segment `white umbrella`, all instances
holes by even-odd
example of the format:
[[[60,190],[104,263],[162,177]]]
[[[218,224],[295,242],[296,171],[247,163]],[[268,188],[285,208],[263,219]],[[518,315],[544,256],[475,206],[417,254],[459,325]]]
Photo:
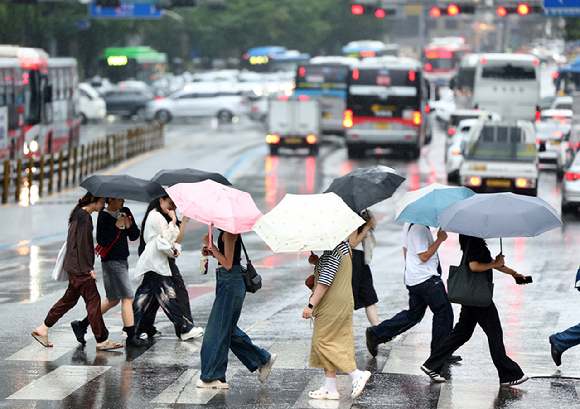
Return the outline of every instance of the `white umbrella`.
[[[256,222],[252,228],[268,245],[275,252],[290,252],[306,250],[316,251],[331,250],[366,221],[352,211],[339,196],[334,193],[324,193],[311,195],[301,195],[287,194],[280,203]]]

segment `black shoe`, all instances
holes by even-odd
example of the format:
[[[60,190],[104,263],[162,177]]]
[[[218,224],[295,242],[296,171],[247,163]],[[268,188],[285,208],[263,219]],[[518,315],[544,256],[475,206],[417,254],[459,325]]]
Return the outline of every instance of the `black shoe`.
[[[76,337],[77,341],[83,345],[87,344],[86,343],[84,336],[86,334],[87,330],[81,326],[81,322],[77,320],[73,320],[75,321],[71,322],[71,326]]]
[[[132,336],[134,337],[128,337],[126,341],[126,346],[129,347],[146,347],[150,346],[150,342],[146,339],[142,339],[136,336]]]
[[[368,327],[366,330],[366,342],[367,348],[370,354],[375,358],[378,353],[379,338],[376,335],[372,329],[372,327]]]
[[[458,355],[452,355],[447,358],[446,362],[457,362],[462,361],[462,357]]]
[[[549,340],[551,347],[551,355],[553,360],[557,367],[561,365],[561,358],[562,352],[559,351],[554,344],[552,340],[552,335],[551,337],[550,335]]]

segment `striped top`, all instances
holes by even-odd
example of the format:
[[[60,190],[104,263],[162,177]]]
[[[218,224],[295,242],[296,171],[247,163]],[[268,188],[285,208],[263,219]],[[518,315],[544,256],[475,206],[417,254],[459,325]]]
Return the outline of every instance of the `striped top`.
[[[319,275],[318,282],[329,286],[332,284],[334,277],[338,270],[342,260],[341,254],[346,255],[350,254],[349,244],[345,241],[341,241],[333,251],[326,250],[320,258],[317,266]]]

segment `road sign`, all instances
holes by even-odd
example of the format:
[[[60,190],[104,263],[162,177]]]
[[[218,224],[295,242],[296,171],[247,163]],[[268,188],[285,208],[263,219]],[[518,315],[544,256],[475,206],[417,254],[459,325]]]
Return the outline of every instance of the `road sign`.
[[[163,16],[162,11],[157,9],[154,3],[144,3],[122,2],[120,8],[109,8],[98,6],[94,3],[91,2],[88,6],[88,10],[89,18],[98,19],[161,19]]]
[[[580,16],[580,2],[577,0],[543,0],[543,5],[545,9],[545,16],[560,16],[571,17]]]

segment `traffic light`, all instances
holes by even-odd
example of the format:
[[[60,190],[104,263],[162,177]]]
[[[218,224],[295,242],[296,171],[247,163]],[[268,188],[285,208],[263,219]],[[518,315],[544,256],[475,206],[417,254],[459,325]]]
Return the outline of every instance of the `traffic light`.
[[[390,7],[379,7],[375,5],[367,4],[353,4],[351,7],[351,11],[353,15],[367,15],[374,14],[378,18],[383,18],[387,16],[396,16],[396,8]]]
[[[109,8],[117,8],[121,6],[121,0],[95,0],[95,4],[98,6]]]
[[[524,3],[518,4],[513,4],[502,6],[497,7],[496,14],[500,17],[504,17],[509,14],[514,14],[523,15],[543,13],[543,8],[539,5],[531,5]]]
[[[437,18],[441,16],[455,16],[459,14],[473,14],[475,11],[475,6],[472,4],[450,4],[445,7],[431,7],[430,12],[431,17]]]

